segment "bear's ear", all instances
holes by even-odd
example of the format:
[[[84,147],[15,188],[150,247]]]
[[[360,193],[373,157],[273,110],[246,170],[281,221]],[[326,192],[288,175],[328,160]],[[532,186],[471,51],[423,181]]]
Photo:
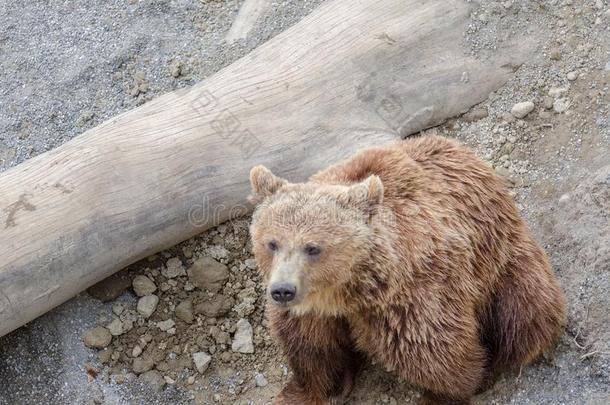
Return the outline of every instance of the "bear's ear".
[[[252,168],[250,172],[250,179],[252,190],[252,194],[247,198],[251,203],[256,204],[260,203],[267,197],[272,195],[283,186],[289,184],[286,180],[276,176],[268,169],[261,165],[259,165]]]
[[[339,198],[342,202],[348,205],[357,207],[366,212],[370,212],[373,207],[382,203],[384,192],[384,187],[380,178],[376,175],[371,175],[363,181],[349,187],[348,190]]]

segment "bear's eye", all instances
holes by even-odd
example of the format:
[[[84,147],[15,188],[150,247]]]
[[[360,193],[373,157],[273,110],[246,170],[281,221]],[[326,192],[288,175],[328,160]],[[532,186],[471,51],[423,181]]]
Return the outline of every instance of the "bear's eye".
[[[278,245],[276,241],[271,241],[267,243],[267,248],[271,251],[273,252],[278,250]]]
[[[309,244],[304,247],[304,252],[309,256],[318,256],[321,252],[321,248],[315,245]]]

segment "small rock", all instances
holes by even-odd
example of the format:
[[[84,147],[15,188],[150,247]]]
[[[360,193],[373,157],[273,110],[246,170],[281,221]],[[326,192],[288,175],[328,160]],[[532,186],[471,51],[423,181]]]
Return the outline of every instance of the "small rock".
[[[142,349],[139,345],[135,345],[132,351],[132,357],[136,358],[140,356],[142,353]]]
[[[257,264],[255,259],[253,258],[249,258],[251,259],[246,259],[244,263],[247,269],[254,270],[257,268]],[[484,115],[487,116],[487,115],[488,114]],[[485,111],[486,113],[486,110]]]
[[[166,382],[162,375],[159,371],[154,370],[150,370],[143,373],[139,376],[139,380],[146,384],[152,388],[154,392],[161,392],[165,386]]]
[[[555,99],[560,97],[564,94],[567,93],[568,89],[567,87],[552,87],[549,91],[548,93],[550,97],[552,97]]]
[[[257,296],[256,292],[254,287],[248,287],[239,292],[237,296],[241,301],[240,303],[233,308],[240,318],[244,318],[249,315],[255,311],[255,304]]]
[[[469,123],[477,121],[487,117],[488,116],[488,112],[486,108],[482,107],[478,107],[473,109],[472,109],[465,114],[464,114],[462,118],[464,121]]]
[[[143,72],[139,71],[134,76],[133,84],[129,89],[129,94],[133,97],[137,97],[140,93],[144,93],[148,91],[149,85]]]
[[[83,336],[83,340],[85,345],[90,348],[101,349],[105,348],[111,343],[112,337],[111,333],[106,328],[98,326],[98,327],[93,328],[86,331]]]
[[[98,353],[98,359],[100,363],[105,364],[109,362],[110,362],[113,351],[110,349],[106,348]]]
[[[231,347],[232,351],[240,353],[254,353],[254,347],[252,339],[253,337],[253,332],[251,324],[246,319],[242,318],[237,323],[232,345]]]
[[[158,289],[155,284],[149,277],[142,275],[138,275],[133,279],[132,286],[137,296],[140,297],[150,295]]]
[[[186,275],[186,272],[184,268],[182,263],[179,258],[172,258],[167,261],[166,266],[162,271],[162,274],[169,279],[172,279],[177,277]]]
[[[194,384],[195,380],[195,377],[193,376],[189,376],[187,380],[187,384],[190,385]]]
[[[549,96],[545,96],[543,100],[543,107],[548,110],[548,109],[552,109],[554,101],[554,98],[553,98]]]
[[[170,63],[169,68],[170,73],[174,78],[178,78],[182,73],[183,68],[183,64],[181,61],[175,60]]]
[[[575,81],[578,77],[578,73],[574,71],[567,73],[567,79],[570,81]]]
[[[114,380],[116,384],[121,385],[119,384],[124,384],[127,380],[127,376],[123,374],[117,374],[114,376]]]
[[[232,304],[232,300],[229,298],[221,294],[216,295],[208,298],[203,301],[196,306],[195,311],[196,313],[205,315],[206,317],[213,318],[219,317],[227,314],[231,310]]]
[[[199,373],[202,374],[207,370],[212,359],[213,358],[206,353],[204,352],[196,352],[198,353],[193,353],[192,357],[196,368]]]
[[[556,100],[555,101],[553,105],[553,110],[557,113],[562,113],[566,111],[567,111],[570,106],[570,101],[566,98],[560,98]]]
[[[164,376],[164,379],[167,384],[172,385],[176,383],[176,381],[172,378],[168,376]]]
[[[134,359],[132,365],[132,369],[134,373],[139,374],[143,373],[152,369],[154,364],[153,359],[150,357],[147,356],[143,357],[139,357]]]
[[[157,326],[160,330],[165,331],[167,331],[171,329],[175,326],[175,322],[171,319],[167,319],[167,320],[159,322],[157,322]]]
[[[84,126],[85,124],[93,119],[94,113],[90,111],[83,111],[79,116],[76,122],[76,125],[80,127],[80,126]]]
[[[269,384],[265,377],[262,373],[257,373],[255,376],[255,383],[257,387],[264,387]]]
[[[118,336],[122,335],[125,331],[123,327],[123,324],[119,318],[114,317],[114,318],[111,323],[106,326],[106,327],[113,337],[114,336]]]
[[[606,71],[610,71],[610,61],[609,61],[605,64],[604,69]]]
[[[194,262],[188,271],[188,275],[191,282],[197,287],[201,289],[205,289],[212,292],[218,292],[223,287],[229,276],[229,271],[226,265],[218,262],[210,257],[203,257]]]
[[[112,307],[112,311],[115,315],[119,316],[120,315],[124,312],[125,308],[125,306],[121,303],[115,303]]]
[[[231,338],[229,333],[222,330],[216,326],[211,326],[209,332],[210,335],[218,345],[227,345],[231,342]]]
[[[517,118],[523,118],[529,114],[534,108],[535,107],[533,102],[531,101],[527,101],[525,102],[521,102],[514,105],[511,110],[511,114]]]
[[[106,302],[114,300],[120,296],[130,285],[130,279],[125,271],[120,271],[94,285],[87,290],[89,294],[103,302]]]
[[[184,322],[189,324],[193,322],[194,318],[193,305],[191,300],[185,300],[178,305],[175,310],[176,316]]]
[[[219,357],[222,362],[224,363],[228,363],[230,362],[232,358],[232,354],[229,352],[222,352]]]
[[[561,59],[561,53],[559,49],[557,48],[552,48],[550,51],[550,59],[552,60],[556,60],[556,61]]]
[[[159,302],[159,298],[155,295],[149,295],[143,297],[139,299],[137,306],[137,312],[145,318],[149,318],[154,312]]]

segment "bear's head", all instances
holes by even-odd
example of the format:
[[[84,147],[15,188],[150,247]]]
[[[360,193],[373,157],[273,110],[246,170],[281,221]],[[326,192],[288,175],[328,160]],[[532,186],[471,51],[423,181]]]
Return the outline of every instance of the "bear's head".
[[[250,177],[252,189],[251,202],[257,204],[250,229],[255,257],[259,268],[266,281],[268,298],[273,304],[285,307],[296,313],[313,312],[335,316],[345,311],[347,303],[346,292],[354,281],[356,267],[366,261],[374,243],[374,232],[370,222],[383,200],[383,184],[378,176],[373,175],[360,182],[349,185],[336,185],[313,182],[293,184],[275,175],[263,166],[256,166],[251,171]]]

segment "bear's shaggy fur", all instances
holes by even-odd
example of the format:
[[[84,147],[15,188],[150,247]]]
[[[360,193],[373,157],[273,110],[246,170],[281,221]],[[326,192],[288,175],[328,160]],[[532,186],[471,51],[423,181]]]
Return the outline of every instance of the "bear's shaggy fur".
[[[424,403],[464,402],[489,385],[498,372],[523,367],[553,345],[561,332],[565,316],[565,301],[542,248],[536,243],[514,205],[501,178],[468,149],[451,140],[433,135],[368,149],[311,177],[307,183],[292,184],[259,165],[251,170],[252,201],[258,203],[250,230],[257,264],[268,283],[287,283],[297,288],[293,301],[275,304],[270,297],[267,311],[272,331],[284,349],[294,376],[275,401],[282,404],[314,404],[339,403],[349,392],[363,360],[370,360],[424,389]]]

